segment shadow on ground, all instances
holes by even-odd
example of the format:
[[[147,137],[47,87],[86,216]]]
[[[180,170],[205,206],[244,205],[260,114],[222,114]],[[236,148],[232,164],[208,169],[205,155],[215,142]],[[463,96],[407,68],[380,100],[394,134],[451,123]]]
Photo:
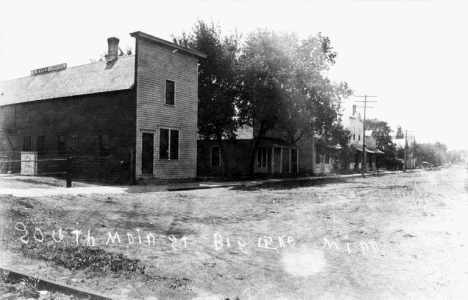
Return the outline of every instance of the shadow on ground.
[[[318,186],[322,186],[327,184],[331,184],[348,183],[348,180],[341,178],[321,178],[319,179],[306,179],[290,180],[275,182],[266,182],[261,184],[251,185],[245,185],[237,186],[230,189],[233,190],[250,191],[262,189],[273,190],[286,190],[300,188],[305,187]]]

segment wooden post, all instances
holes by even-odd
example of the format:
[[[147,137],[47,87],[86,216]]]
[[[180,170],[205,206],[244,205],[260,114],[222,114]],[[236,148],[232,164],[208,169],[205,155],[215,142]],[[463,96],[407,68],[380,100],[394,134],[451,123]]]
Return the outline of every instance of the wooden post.
[[[280,162],[280,174],[284,173],[283,172],[283,154],[284,150],[283,152],[283,147],[279,148],[281,149]]]
[[[66,187],[68,188],[72,187],[72,158],[73,157],[69,156],[67,158],[67,163],[66,180]]]
[[[272,164],[271,162],[272,168],[272,174],[274,174],[274,152],[275,148],[273,146],[272,151]]]
[[[312,174],[315,175],[316,171],[316,153],[315,138],[313,134],[312,135]]]
[[[134,154],[134,150],[132,147],[130,150],[130,181],[131,185],[134,185],[135,183],[135,171]]]
[[[296,173],[299,173],[299,149],[296,149]]]

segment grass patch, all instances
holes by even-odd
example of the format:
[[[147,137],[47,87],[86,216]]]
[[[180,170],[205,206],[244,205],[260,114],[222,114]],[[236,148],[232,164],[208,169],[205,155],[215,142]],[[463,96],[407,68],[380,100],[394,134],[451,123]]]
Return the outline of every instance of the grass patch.
[[[25,257],[53,262],[56,266],[61,266],[73,271],[78,270],[84,270],[88,275],[97,276],[104,276],[110,273],[116,277],[123,276],[127,278],[136,274],[145,274],[145,266],[137,259],[130,259],[119,253],[110,253],[100,248],[85,246],[78,246],[49,242],[51,243],[21,244],[20,251]]]

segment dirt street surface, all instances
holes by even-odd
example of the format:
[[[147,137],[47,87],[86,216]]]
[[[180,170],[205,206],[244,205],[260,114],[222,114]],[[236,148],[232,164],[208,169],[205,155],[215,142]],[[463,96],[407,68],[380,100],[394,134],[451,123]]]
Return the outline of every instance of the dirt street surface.
[[[119,188],[107,193],[35,196],[14,196],[15,190],[33,188],[35,183],[0,179],[0,188],[11,188],[11,196],[0,192],[1,234],[1,248],[0,266],[21,271],[92,290],[117,299],[448,299],[468,299],[468,229],[466,222],[468,214],[468,174],[466,166],[454,166],[441,170],[394,174],[375,177],[344,178],[333,182],[302,181],[198,190],[169,192],[128,193]]]

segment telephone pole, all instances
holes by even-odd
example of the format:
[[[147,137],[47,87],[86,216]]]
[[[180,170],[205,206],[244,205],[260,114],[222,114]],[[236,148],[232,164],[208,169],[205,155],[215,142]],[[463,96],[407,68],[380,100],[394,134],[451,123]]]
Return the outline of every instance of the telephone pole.
[[[405,133],[405,140],[404,157],[404,172],[408,171],[407,170],[407,155],[408,147],[407,136],[408,130],[406,130]],[[412,132],[411,130],[410,132]]]
[[[366,145],[365,141],[366,141],[365,131],[366,111],[367,108],[373,108],[375,107],[368,107],[367,104],[368,103],[374,103],[378,101],[370,101],[366,99],[372,97],[376,97],[378,96],[373,96],[365,95],[363,96],[354,96],[357,97],[363,97],[364,99],[364,101],[354,101],[364,103],[364,106],[359,106],[364,108],[363,130],[362,159],[362,176],[365,177],[366,165]]]

